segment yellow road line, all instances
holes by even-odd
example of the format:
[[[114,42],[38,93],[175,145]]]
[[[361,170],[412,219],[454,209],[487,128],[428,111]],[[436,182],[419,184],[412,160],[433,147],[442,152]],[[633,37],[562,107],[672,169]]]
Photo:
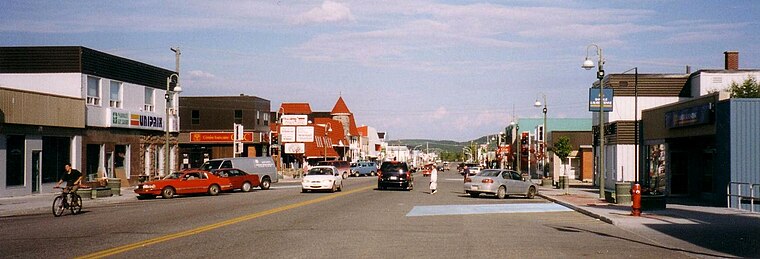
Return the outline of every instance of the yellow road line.
[[[288,210],[313,204],[329,200],[354,193],[368,190],[374,188],[374,186],[369,186],[357,189],[356,189],[318,198],[284,206],[235,218],[188,230],[145,240],[138,242],[117,247],[97,252],[76,258],[101,258],[114,255],[135,249],[175,239],[189,236],[216,229],[222,227],[242,222]]]

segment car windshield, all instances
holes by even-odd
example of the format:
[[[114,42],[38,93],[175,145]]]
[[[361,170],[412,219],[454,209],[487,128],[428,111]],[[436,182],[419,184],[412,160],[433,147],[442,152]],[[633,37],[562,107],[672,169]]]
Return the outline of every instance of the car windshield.
[[[328,168],[313,168],[308,171],[308,175],[332,175],[332,169]]]
[[[175,172],[173,173],[168,175],[163,178],[164,179],[179,179],[181,177],[182,173],[180,172]]]
[[[490,177],[494,177],[498,176],[500,171],[498,170],[485,170],[478,173],[477,176]]]
[[[208,161],[204,163],[201,167],[201,170],[206,170],[208,171],[212,169],[216,169],[220,168],[220,164],[224,161],[219,160],[217,161]]]

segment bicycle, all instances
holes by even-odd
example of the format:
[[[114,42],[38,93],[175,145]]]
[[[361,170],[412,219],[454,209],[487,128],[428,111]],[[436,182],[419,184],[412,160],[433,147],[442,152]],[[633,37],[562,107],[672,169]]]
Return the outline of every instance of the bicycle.
[[[77,214],[81,212],[82,206],[82,200],[80,196],[75,192],[71,192],[71,188],[65,188],[60,195],[57,195],[54,199],[52,209],[54,217],[60,217],[66,209],[69,209],[73,214]],[[58,189],[61,187],[56,187],[54,188]]]

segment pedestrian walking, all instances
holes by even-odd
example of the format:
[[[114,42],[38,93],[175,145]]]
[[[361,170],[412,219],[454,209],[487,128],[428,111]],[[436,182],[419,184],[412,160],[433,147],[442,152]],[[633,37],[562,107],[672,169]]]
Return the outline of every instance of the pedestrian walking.
[[[435,194],[437,191],[437,174],[438,172],[434,164],[431,169],[430,182],[430,186],[431,194]]]
[[[467,178],[469,177],[470,171],[467,165],[465,165],[463,169],[464,182],[466,182]]]

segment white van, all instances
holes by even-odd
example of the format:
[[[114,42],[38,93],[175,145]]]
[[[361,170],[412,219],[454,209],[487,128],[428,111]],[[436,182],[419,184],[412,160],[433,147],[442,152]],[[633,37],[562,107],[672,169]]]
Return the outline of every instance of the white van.
[[[274,161],[271,157],[237,157],[235,158],[227,158],[211,159],[204,163],[201,167],[202,170],[210,170],[224,168],[235,168],[240,169],[246,172],[259,175],[260,181],[259,187],[263,190],[269,189],[272,183],[277,183],[279,179]]]

